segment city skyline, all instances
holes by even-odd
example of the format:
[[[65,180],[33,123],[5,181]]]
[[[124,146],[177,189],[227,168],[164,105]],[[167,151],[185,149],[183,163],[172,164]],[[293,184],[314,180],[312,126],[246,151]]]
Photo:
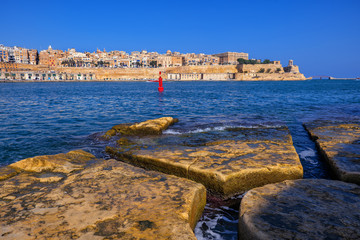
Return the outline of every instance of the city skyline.
[[[19,46],[32,49],[46,49],[50,44],[55,49],[64,49],[73,48],[81,52],[98,49],[121,50],[128,52],[146,50],[150,52],[164,53],[168,50],[186,53],[198,53],[213,54],[223,52],[248,52],[251,58],[280,60],[283,64],[290,59],[294,60],[306,76],[327,75],[338,77],[360,77],[360,61],[358,57],[360,50],[358,43],[360,39],[360,27],[357,15],[360,5],[359,1],[304,1],[298,2],[280,1],[200,1],[192,2],[188,1],[174,2],[158,1],[154,2],[138,1],[133,3],[112,1],[101,4],[91,1],[62,1],[61,3],[44,1],[30,2],[23,1],[13,2],[6,0],[2,3],[5,9],[16,9],[16,12],[6,11],[2,14],[5,20],[0,23],[4,33],[0,42],[8,46]]]

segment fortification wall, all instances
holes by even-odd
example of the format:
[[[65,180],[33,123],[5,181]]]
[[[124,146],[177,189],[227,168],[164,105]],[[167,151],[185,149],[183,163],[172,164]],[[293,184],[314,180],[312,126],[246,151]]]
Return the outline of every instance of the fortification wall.
[[[199,74],[203,76],[200,80],[229,80],[227,79],[242,80],[304,80],[306,79],[302,73],[284,73],[280,64],[257,64],[253,65],[249,64],[236,66],[237,65],[224,65],[202,66],[185,66],[179,67],[157,68],[89,68],[61,67],[50,67],[42,65],[19,64],[19,70],[24,71],[24,70],[37,72],[52,73],[58,73],[79,75],[85,75],[92,74],[96,80],[124,80],[147,79],[157,79],[161,70],[164,79],[168,78],[167,74],[172,73],[172,75],[181,74],[187,74],[186,80],[196,80],[198,79],[197,75],[192,79],[190,75]],[[259,73],[261,68],[265,68],[265,73]],[[276,73],[279,67],[281,71]],[[266,73],[268,68],[270,73]]]
[[[239,73],[258,73],[262,68],[264,71],[264,73],[282,73],[284,72],[283,68],[281,64],[239,64],[237,68]]]
[[[269,73],[271,74],[263,73],[236,73],[235,76],[235,80],[250,81],[273,81],[292,80],[306,80],[305,76],[303,74],[299,73],[286,73],[282,72],[284,73]]]
[[[236,65],[211,65],[209,66],[188,66],[174,67],[166,68],[166,72],[169,73],[237,73],[238,71]]]
[[[96,68],[85,68],[63,67],[51,67],[51,71],[52,70],[59,72],[69,73],[76,74],[86,74],[91,73],[95,74],[98,80],[116,80],[121,79],[125,80],[130,79],[156,79],[159,75],[159,71],[161,71],[163,78],[167,78],[167,73],[187,73],[191,74],[202,73],[216,74],[223,73],[236,73],[237,71],[236,65],[213,65],[211,66],[188,66],[160,68]],[[34,67],[34,65],[31,66]]]

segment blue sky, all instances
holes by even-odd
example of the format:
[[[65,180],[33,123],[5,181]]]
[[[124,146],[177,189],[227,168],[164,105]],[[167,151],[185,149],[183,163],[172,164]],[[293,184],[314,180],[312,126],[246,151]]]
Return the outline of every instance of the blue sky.
[[[0,7],[2,13],[0,43],[10,46],[44,49],[51,45],[55,49],[75,48],[79,51],[94,51],[98,48],[109,50],[123,50],[129,52],[142,49],[163,53],[168,49],[185,53],[190,52],[211,54],[228,51],[248,52],[251,58],[280,60],[284,66],[292,58],[306,76],[321,75],[329,75],[337,77],[360,77],[360,0],[354,0],[311,0],[286,0],[240,0],[202,1],[190,0],[144,1],[140,0],[128,1],[71,1],[67,0],[57,1],[28,1],[0,0]]]

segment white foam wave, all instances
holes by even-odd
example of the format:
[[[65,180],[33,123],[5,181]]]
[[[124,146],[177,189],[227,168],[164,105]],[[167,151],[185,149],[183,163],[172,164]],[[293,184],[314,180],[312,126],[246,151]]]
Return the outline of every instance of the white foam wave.
[[[307,148],[307,149],[300,152],[299,153],[300,158],[305,159],[307,159],[309,157],[314,157],[316,156],[316,152],[312,149],[311,148]]]
[[[198,222],[194,231],[197,239],[200,240],[218,239],[221,240],[223,239],[220,234],[216,233],[214,230],[218,222],[221,218],[221,216],[216,216],[216,217],[211,219],[211,218],[206,217]],[[206,230],[202,229],[203,224],[206,224],[207,228]]]
[[[168,129],[164,131],[163,134],[176,135],[184,134],[182,132],[171,129]]]
[[[227,129],[236,128],[252,129],[263,128],[279,128],[284,126],[278,125],[254,125],[250,126],[244,125],[225,125],[223,126],[209,127],[193,129],[194,130],[183,131],[172,129],[168,129],[163,132],[165,134],[174,135],[187,134],[200,133],[212,131],[223,131]]]

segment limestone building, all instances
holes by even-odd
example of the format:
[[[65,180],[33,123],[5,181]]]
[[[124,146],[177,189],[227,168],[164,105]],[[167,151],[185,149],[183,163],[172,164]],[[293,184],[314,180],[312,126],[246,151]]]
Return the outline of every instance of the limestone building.
[[[232,64],[236,65],[237,63],[237,59],[242,58],[248,61],[249,57],[248,53],[238,52],[226,52],[224,53],[215,54],[213,55],[219,57],[219,64],[223,64],[221,65],[228,64]]]

